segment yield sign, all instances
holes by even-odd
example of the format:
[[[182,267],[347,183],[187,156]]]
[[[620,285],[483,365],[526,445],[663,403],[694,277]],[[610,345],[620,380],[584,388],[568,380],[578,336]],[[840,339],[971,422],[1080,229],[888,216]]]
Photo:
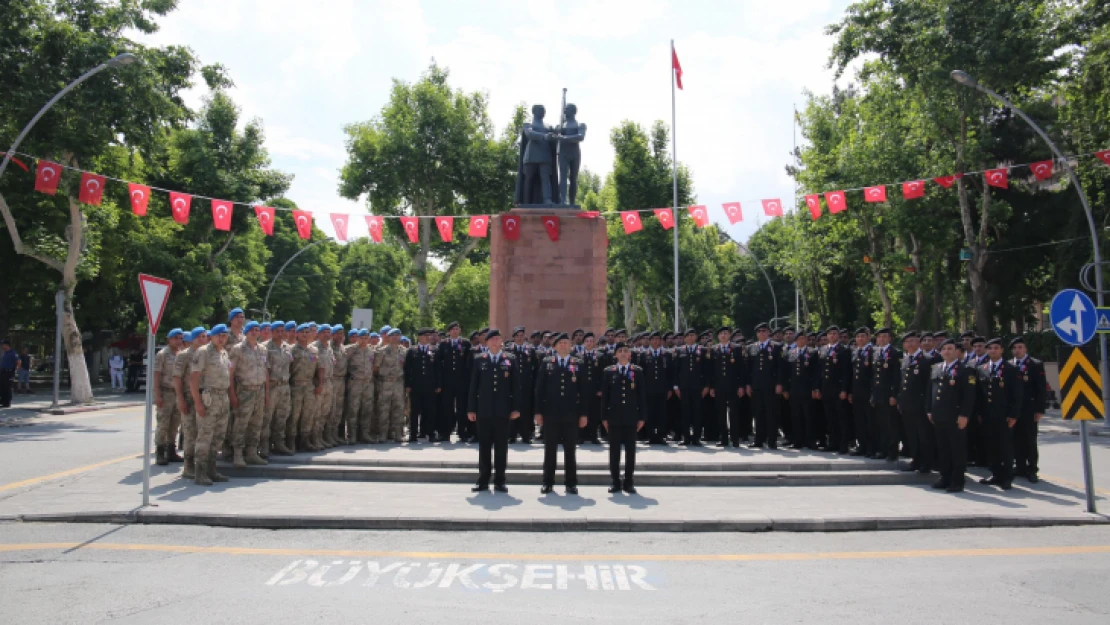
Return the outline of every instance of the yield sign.
[[[156,333],[172,286],[172,281],[144,274],[139,274],[139,281],[147,313],[151,334]]]

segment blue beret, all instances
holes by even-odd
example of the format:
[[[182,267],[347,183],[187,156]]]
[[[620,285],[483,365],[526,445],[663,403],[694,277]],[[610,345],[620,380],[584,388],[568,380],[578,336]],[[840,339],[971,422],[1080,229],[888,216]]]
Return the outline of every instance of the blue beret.
[[[360,337],[366,337],[371,336],[371,334],[368,329],[364,328],[359,330],[358,331],[357,335]],[[378,333],[374,333],[375,336]]]
[[[167,339],[174,338],[179,336],[183,336],[184,332],[181,328],[172,328],[167,334]]]
[[[183,332],[182,336],[183,342],[189,343],[193,342],[194,338],[192,331],[187,332]]]
[[[380,330],[381,335],[388,335],[393,328],[389,325],[384,325]]]
[[[247,322],[244,328],[243,332],[245,333],[261,326],[257,321],[252,320],[252,321]]]
[[[387,336],[401,336],[401,330],[397,328],[392,328],[384,331]],[[387,325],[386,328],[390,328]]]
[[[401,339],[403,341],[410,342],[411,344],[411,340],[410,338],[406,336],[402,336]]]
[[[206,334],[207,330],[203,326],[199,326],[194,328],[191,332],[191,339],[194,340],[198,337]]]
[[[340,332],[344,331],[344,328],[342,324],[336,324],[330,327],[333,332]]]
[[[324,333],[323,332],[331,333],[332,328],[331,327],[331,326],[325,323],[326,324],[322,324],[317,327],[318,332]]]
[[[370,332],[368,335],[369,337],[374,338],[380,338],[380,334],[377,332]]]
[[[243,309],[237,307],[228,312],[228,321],[230,322],[235,316],[239,315],[243,315],[244,313]]]
[[[208,336],[215,336],[228,333],[228,327],[224,324],[218,324],[208,331]]]
[[[297,323],[294,321],[288,321],[290,322],[286,322],[285,327],[286,330],[297,330]]]
[[[309,323],[303,323],[298,326],[297,325],[296,331],[298,332],[307,330],[311,330],[312,328]]]
[[[270,323],[270,328],[273,329],[279,329],[284,328],[285,324],[283,321],[275,321]]]
[[[312,321],[306,323],[312,329],[317,329],[318,327],[316,323]]]
[[[359,334],[359,330],[354,328],[347,332],[348,336],[358,336]],[[340,326],[340,330],[342,329]]]

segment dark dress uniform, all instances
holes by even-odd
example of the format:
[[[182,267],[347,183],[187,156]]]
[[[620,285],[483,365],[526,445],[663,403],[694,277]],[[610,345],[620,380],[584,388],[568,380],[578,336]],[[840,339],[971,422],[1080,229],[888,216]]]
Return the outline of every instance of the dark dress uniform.
[[[1018,419],[1020,404],[1017,369],[1003,358],[994,363],[988,359],[987,363],[979,367],[979,406],[986,445],[987,459],[993,478],[983,483],[998,484],[1008,489],[1013,478],[1014,447],[1013,438],[1013,431],[1006,419]]]
[[[512,421],[511,413],[520,409],[520,381],[514,355],[503,350],[495,357],[488,353],[481,353],[475,359],[469,384],[467,403],[476,414],[476,425],[479,444],[479,475],[477,485],[479,489],[488,488],[491,475],[491,451],[493,458],[493,479],[496,486],[504,487],[507,461],[508,439]]]
[[[600,443],[599,434],[602,411],[600,393],[601,379],[603,370],[599,362],[599,354],[596,349],[591,352],[585,350],[576,356],[582,361],[582,373],[580,377],[583,393],[583,401],[586,407],[587,425],[579,431],[579,440],[583,442]]]
[[[963,489],[967,458],[967,429],[958,427],[958,416],[973,419],[976,395],[977,374],[973,368],[955,360],[950,366],[942,362],[933,366],[931,374],[931,388],[926,412],[931,417],[937,437],[938,467],[941,477],[933,486],[958,491]]]
[[[535,413],[534,388],[534,379],[537,362],[537,355],[535,349],[526,342],[520,345],[513,343],[504,348],[515,356],[514,363],[517,375],[520,381],[520,393],[519,401],[521,416],[515,423],[515,431],[510,431],[510,439],[514,439],[519,436],[522,443],[531,444],[535,433],[535,426],[534,417]]]
[[[808,347],[795,347],[783,360],[784,371],[783,376],[787,381],[786,387],[790,409],[791,427],[790,441],[795,448],[807,447],[815,448],[817,436],[814,419],[814,404],[813,393],[820,383],[820,371],[816,349]]]
[[[561,443],[564,451],[565,483],[566,488],[577,488],[576,461],[576,452],[579,418],[585,415],[581,377],[581,361],[570,354],[562,364],[557,354],[543,359],[536,374],[535,389],[535,412],[543,416],[544,447],[543,486],[550,488],[554,483],[557,460],[558,447]]]
[[[873,370],[873,362],[874,346],[869,343],[862,347],[854,349],[852,353],[852,366],[850,398],[850,406],[852,411],[854,435],[858,446],[852,455],[872,456],[878,452],[880,447],[879,430],[871,404],[871,381]]]
[[[970,466],[979,466],[984,467],[988,465],[987,446],[983,426],[979,419],[973,416],[968,426],[967,438],[968,450],[967,455]],[[986,355],[980,357],[971,352],[965,359],[967,365],[976,370],[989,360]],[[982,409],[978,406],[979,398],[977,393],[975,415],[980,414]]]
[[[899,376],[902,352],[889,345],[882,348],[875,348],[872,369],[872,387],[871,400],[880,432],[880,447],[874,457],[884,456],[889,461],[897,461],[899,445],[898,413],[897,406],[890,406],[890,399],[897,399],[900,381]]]
[[[467,417],[468,388],[470,381],[471,343],[462,338],[456,340],[448,339],[441,341],[437,347],[439,369],[441,373],[441,389],[440,422],[439,431],[441,436],[446,437],[455,429],[461,442],[472,439],[475,435],[475,426]]]
[[[820,390],[827,435],[826,449],[848,454],[852,434],[851,419],[844,401],[840,398],[840,394],[850,392],[852,387],[852,366],[850,349],[838,343],[829,345],[819,352],[821,376]]]
[[[667,396],[672,392],[674,384],[672,370],[672,356],[669,350],[661,347],[658,351],[650,348],[639,354],[637,361],[643,372],[644,380],[643,384],[646,398],[644,404],[645,422],[649,443],[666,445],[667,424],[666,415]]]
[[[426,345],[417,345],[407,350],[403,367],[405,386],[410,389],[409,441],[414,442],[419,437],[427,436],[430,440],[434,440],[438,424],[436,419],[438,399],[436,389],[440,388],[441,378],[438,363],[434,349]]]
[[[706,348],[699,345],[683,346],[675,349],[675,388],[680,391],[681,413],[681,436],[683,444],[700,445],[700,431],[702,411],[702,392],[708,385],[708,377],[706,369]]]
[[[781,386],[783,382],[782,371],[782,345],[769,340],[765,344],[754,343],[747,348],[748,358],[748,384],[751,388],[751,408],[755,423],[755,435],[754,446],[761,447],[765,444],[771,449],[777,449],[777,414],[779,406],[779,396],[776,392],[776,386]]]
[[[927,398],[930,375],[930,361],[920,349],[914,354],[903,356],[901,370],[901,383],[898,395],[898,405],[903,423],[903,429],[906,434],[906,444],[912,457],[911,467],[923,473],[931,471],[936,464],[935,435],[926,415],[925,406]]]
[[[742,385],[746,385],[746,373],[744,369],[744,361],[739,347],[730,343],[722,343],[711,348],[708,366],[710,373],[710,386],[712,391],[719,441],[722,446],[727,444],[731,440],[733,445],[737,445],[739,438],[738,410],[739,398],[737,391]],[[730,416],[735,422],[730,426],[729,420]]]
[[[620,464],[621,450],[624,449],[626,461],[623,488],[628,491],[634,488],[635,459],[638,429],[640,424],[646,422],[644,409],[647,403],[646,382],[643,369],[633,363],[623,367],[619,363],[608,367],[604,370],[600,386],[601,392],[602,420],[608,423],[610,450],[609,464],[612,482],[615,487],[621,488]]]
[[[1017,381],[1019,406],[1017,423],[1014,429],[1015,474],[1028,477],[1032,480],[1037,478],[1039,456],[1037,444],[1038,426],[1033,415],[1045,413],[1046,406],[1046,384],[1044,366],[1040,360],[1027,356],[1022,361],[1012,360],[1011,364],[1017,369]]]

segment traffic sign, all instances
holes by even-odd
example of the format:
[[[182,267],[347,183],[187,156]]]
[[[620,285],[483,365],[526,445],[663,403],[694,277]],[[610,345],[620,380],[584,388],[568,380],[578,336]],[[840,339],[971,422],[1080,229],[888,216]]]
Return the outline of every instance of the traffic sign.
[[[1096,332],[1100,334],[1106,334],[1110,333],[1110,307],[1099,307],[1097,309]]]
[[[139,281],[148,318],[150,330],[152,334],[156,333],[172,286],[171,281],[145,274],[139,274]]]
[[[1096,307],[1089,297],[1080,291],[1072,289],[1066,289],[1056,294],[1052,301],[1050,308],[1050,321],[1055,332],[1065,343],[1074,346],[1080,346],[1090,341],[1095,334],[1097,323]]]
[[[1101,377],[1098,369],[1079,348],[1073,348],[1060,371],[1063,419],[1082,421],[1100,419],[1104,418]]]

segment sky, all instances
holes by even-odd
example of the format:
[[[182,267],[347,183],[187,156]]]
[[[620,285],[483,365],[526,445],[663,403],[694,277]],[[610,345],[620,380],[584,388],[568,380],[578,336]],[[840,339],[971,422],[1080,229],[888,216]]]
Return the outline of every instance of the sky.
[[[795,188],[785,171],[794,143],[793,108],[803,106],[806,92],[829,93],[835,76],[826,66],[832,42],[823,29],[840,18],[849,0],[730,0],[670,2],[663,0],[562,0],[558,2],[305,0],[181,0],[179,9],[161,20],[159,33],[138,38],[150,45],[183,45],[192,49],[203,64],[222,63],[236,86],[230,91],[246,119],[261,119],[274,167],[295,176],[287,196],[313,213],[364,213],[367,205],[338,195],[339,173],[346,158],[344,125],[372,119],[386,104],[393,79],[415,82],[433,61],[449,70],[452,87],[489,94],[491,119],[502,129],[518,104],[544,103],[548,111],[557,111],[564,86],[589,131],[582,146],[583,166],[603,176],[612,169],[613,150],[608,141],[609,130],[627,118],[648,127],[656,120],[671,120],[670,42],[673,38],[683,70],[683,89],[676,94],[677,159],[691,169],[697,200],[734,239],[746,240],[764,219],[759,200],[780,198],[791,207]],[[744,222],[730,226],[720,204],[741,201]],[[198,106],[207,91],[198,76],[199,85],[186,95],[191,105]],[[351,237],[366,236],[364,219],[351,221]],[[326,216],[317,223],[326,233],[332,232]]]

